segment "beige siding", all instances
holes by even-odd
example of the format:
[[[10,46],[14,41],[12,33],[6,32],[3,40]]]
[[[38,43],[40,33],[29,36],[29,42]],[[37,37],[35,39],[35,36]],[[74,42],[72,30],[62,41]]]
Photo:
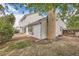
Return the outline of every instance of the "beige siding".
[[[42,38],[43,39],[47,38],[47,21],[45,20],[46,21],[42,21],[42,27],[41,25],[42,30],[41,28],[42,32],[41,33],[42,35],[41,34]]]
[[[39,39],[41,39],[41,24],[36,24],[38,25],[34,25],[33,28],[33,36]]]
[[[56,35],[55,33],[56,36],[61,35],[62,35],[62,30],[66,28],[66,24],[61,20],[59,18],[56,22]]]

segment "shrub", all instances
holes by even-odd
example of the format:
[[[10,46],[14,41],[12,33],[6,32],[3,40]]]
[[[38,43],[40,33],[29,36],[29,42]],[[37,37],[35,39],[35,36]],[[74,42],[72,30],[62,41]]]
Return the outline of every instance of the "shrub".
[[[12,24],[12,27],[14,25],[15,21],[15,16],[13,14],[9,14],[11,15],[8,15],[0,17],[0,19],[6,20],[8,22]]]
[[[68,29],[79,29],[79,16],[73,16],[67,21],[67,25]]]
[[[11,15],[8,15],[4,17],[7,21],[13,25],[14,25],[15,20],[15,16],[13,14],[9,14]]]
[[[12,24],[9,23],[5,20],[0,18],[0,43],[8,41],[12,38],[13,34],[14,33]]]

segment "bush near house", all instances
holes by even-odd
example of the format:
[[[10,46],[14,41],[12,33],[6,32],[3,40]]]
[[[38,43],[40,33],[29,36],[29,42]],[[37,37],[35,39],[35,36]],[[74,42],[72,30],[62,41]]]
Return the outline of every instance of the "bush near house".
[[[11,39],[13,35],[13,28],[11,24],[6,22],[5,20],[0,19],[0,43],[5,42]]]
[[[79,29],[79,16],[72,16],[68,21],[67,25],[68,29]]]
[[[3,17],[1,17],[0,20],[0,43],[8,41],[11,39],[14,33],[13,26],[14,25],[10,23],[7,18]],[[6,21],[6,19],[7,19],[7,20]]]
[[[11,15],[8,15],[0,17],[0,19],[6,20],[7,22],[12,24],[13,26],[15,21],[15,16],[13,14],[9,14]]]
[[[14,25],[15,20],[15,16],[13,14],[9,14],[11,15],[8,15],[4,17],[7,21],[13,25]]]

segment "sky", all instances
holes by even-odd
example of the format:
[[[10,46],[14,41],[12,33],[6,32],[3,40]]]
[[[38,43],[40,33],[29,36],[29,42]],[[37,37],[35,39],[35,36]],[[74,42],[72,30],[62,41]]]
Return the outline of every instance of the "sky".
[[[12,14],[10,13],[14,14],[15,18],[16,18],[14,26],[15,27],[19,26],[19,22],[25,14],[29,14],[29,9],[25,7],[25,6],[20,3],[2,3],[2,4],[5,9],[5,13],[8,14]],[[73,6],[72,8],[70,4],[69,8],[69,12],[72,11],[73,11]],[[56,9],[56,13],[61,13],[61,10],[60,9]],[[6,8],[6,6],[7,6],[7,7]]]
[[[14,27],[17,27],[19,24],[20,18],[21,20],[24,15],[29,13],[29,10],[21,4],[17,3],[19,4],[16,4],[12,5],[14,4],[3,3],[4,4],[2,4],[4,8],[5,6],[5,13],[8,14],[12,14],[10,13],[14,14],[15,18],[16,18],[15,22]],[[7,6],[7,7],[6,8],[6,6]],[[21,7],[20,8],[20,6],[21,6]]]
[[[5,13],[8,14],[12,14],[10,13],[14,14],[15,18],[16,18],[14,26],[15,27],[19,26],[19,22],[25,14],[29,14],[29,9],[25,7],[25,6],[20,3],[2,3],[2,4],[5,9]],[[57,11],[58,12],[60,12],[58,8]]]

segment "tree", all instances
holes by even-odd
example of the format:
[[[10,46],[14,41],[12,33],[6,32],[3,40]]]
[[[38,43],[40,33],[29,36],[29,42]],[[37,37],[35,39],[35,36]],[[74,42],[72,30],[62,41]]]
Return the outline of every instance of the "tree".
[[[14,33],[13,25],[15,20],[15,18],[13,14],[9,15],[8,15],[1,17],[0,18],[0,43],[2,43],[10,40],[12,37]]]
[[[1,4],[0,6],[0,10],[3,10],[4,8]]]
[[[14,25],[15,20],[15,16],[12,14],[5,16],[5,19],[10,23],[13,25]]]
[[[79,16],[73,16],[68,20],[67,27],[69,29],[79,29]]]
[[[72,6],[71,7],[75,10],[72,10],[72,14],[68,15],[67,22],[67,28],[70,29],[79,29],[79,4],[77,3],[75,4],[71,4]]]
[[[4,15],[5,15],[4,8],[0,3],[0,12]]]
[[[1,43],[11,40],[12,36],[13,36],[14,32],[12,24],[7,22],[5,19],[6,18],[0,18],[0,43]]]
[[[7,22],[12,24],[13,26],[15,21],[15,16],[12,14],[4,16],[1,17],[2,19],[7,21]]]

